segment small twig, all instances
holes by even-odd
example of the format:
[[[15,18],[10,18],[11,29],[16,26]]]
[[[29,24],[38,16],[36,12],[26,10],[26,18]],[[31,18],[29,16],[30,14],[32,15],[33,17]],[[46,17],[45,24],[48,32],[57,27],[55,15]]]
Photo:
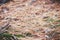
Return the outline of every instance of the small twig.
[[[8,20],[8,22],[6,24],[2,26],[0,30],[0,34],[4,32],[5,32],[5,31],[9,26],[10,20]]]
[[[48,40],[52,40],[52,39],[56,34],[60,34],[60,32],[54,32],[48,35],[48,36],[50,37],[46,39]],[[49,35],[50,35],[51,36],[49,36]]]
[[[13,34],[12,37],[14,40],[18,40]]]

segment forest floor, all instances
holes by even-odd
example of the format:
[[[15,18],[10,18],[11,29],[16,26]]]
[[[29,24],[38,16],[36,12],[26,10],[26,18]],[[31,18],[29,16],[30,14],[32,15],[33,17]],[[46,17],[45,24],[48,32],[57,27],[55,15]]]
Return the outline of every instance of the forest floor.
[[[60,34],[57,33],[60,33],[60,4],[58,3],[53,3],[52,1],[46,0],[12,0],[14,1],[10,1],[9,3],[4,4],[0,6],[0,26],[4,26],[4,23],[5,25],[8,21],[9,18],[10,20],[9,26],[10,25],[7,31],[8,31],[8,33],[16,35],[14,34],[19,35],[20,35],[18,39],[21,40],[60,40]]]

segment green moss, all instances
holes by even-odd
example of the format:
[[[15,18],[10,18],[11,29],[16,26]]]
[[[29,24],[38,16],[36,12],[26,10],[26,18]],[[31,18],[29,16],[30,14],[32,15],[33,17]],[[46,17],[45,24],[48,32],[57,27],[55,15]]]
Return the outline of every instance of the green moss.
[[[16,37],[26,37],[24,35],[20,34],[15,34]]]
[[[12,34],[8,34],[8,33],[2,33],[2,34],[0,34],[0,38],[1,40],[12,40],[13,38],[12,38]],[[12,39],[11,38],[12,38]]]
[[[12,35],[13,34],[4,33],[2,34],[0,34],[0,36],[7,37],[11,37]]]
[[[59,25],[60,27],[60,24],[55,25],[58,27]]]
[[[48,22],[52,22],[56,21],[52,18],[48,17],[43,19],[45,20],[44,21]]]
[[[4,34],[0,34],[0,37],[5,37],[9,38],[12,37],[12,34],[6,33],[2,33]],[[21,34],[15,34],[16,37],[26,37]]]
[[[60,20],[55,21],[58,22],[60,22]]]
[[[52,18],[48,18],[50,19],[47,19],[47,21],[52,22],[56,21]]]

